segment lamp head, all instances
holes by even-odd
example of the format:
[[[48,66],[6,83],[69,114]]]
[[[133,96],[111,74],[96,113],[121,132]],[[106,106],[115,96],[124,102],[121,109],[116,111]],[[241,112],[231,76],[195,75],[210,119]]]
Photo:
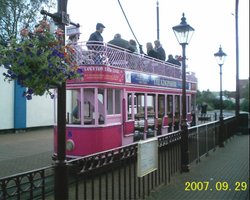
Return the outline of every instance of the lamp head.
[[[218,52],[214,54],[216,60],[219,65],[223,65],[225,60],[225,58],[227,55],[227,54],[223,52],[221,45],[220,44],[219,51]]]
[[[180,44],[188,44],[191,39],[194,32],[194,28],[193,28],[188,24],[187,24],[184,12],[181,19],[181,23],[179,25],[175,26],[172,28],[179,43]]]

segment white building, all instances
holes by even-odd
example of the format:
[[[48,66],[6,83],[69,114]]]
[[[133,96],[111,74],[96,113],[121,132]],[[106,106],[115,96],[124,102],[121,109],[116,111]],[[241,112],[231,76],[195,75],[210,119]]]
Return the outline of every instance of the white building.
[[[39,96],[33,96],[32,100],[28,100],[22,95],[25,88],[21,88],[17,83],[4,81],[4,76],[2,75],[6,69],[2,66],[0,66],[0,126],[0,131],[7,130],[14,130],[30,128],[35,127],[49,126],[53,125],[54,121],[54,101],[49,95]]]

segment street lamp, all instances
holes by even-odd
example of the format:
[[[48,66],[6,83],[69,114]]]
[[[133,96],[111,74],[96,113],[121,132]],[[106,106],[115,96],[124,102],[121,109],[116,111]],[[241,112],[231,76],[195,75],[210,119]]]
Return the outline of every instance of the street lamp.
[[[192,28],[188,23],[187,25],[186,19],[184,13],[181,19],[181,23],[179,25],[175,26],[172,28],[179,43],[182,47],[182,107],[181,128],[181,171],[184,172],[188,172],[189,170],[189,160],[188,141],[188,126],[187,122],[186,95],[186,60],[185,49],[191,39],[194,32],[194,28]]]
[[[221,46],[219,47],[219,51],[216,53],[214,55],[218,64],[220,68],[220,114],[219,118],[220,124],[219,141],[219,147],[224,147],[223,141],[224,139],[224,128],[223,113],[223,109],[222,92],[222,66],[224,63],[225,57],[227,56],[226,53],[223,52]]]

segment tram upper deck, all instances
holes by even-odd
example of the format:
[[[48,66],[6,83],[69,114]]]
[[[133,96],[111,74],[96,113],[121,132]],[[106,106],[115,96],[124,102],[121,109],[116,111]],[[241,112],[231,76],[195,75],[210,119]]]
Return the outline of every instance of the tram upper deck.
[[[177,80],[182,80],[182,72],[181,67],[170,63],[149,57],[144,54],[132,53],[128,50],[108,44],[104,43],[100,43],[96,42],[82,42],[72,46],[75,52],[72,54],[72,58],[77,65],[82,66],[95,66],[97,65],[108,66],[128,71],[133,71],[138,73],[142,73],[161,76],[166,77]],[[186,72],[186,81],[195,84],[197,83],[197,79],[193,72]]]

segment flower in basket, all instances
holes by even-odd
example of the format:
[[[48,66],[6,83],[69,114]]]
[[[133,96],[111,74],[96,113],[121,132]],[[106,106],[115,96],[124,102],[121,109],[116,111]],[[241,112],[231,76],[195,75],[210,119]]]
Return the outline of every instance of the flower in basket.
[[[79,77],[82,72],[76,64],[71,58],[74,53],[74,49],[69,46],[64,44],[64,33],[61,29],[57,29],[54,34],[50,32],[50,26],[45,19],[39,22],[32,33],[26,26],[20,32],[21,40],[14,39],[10,41],[7,47],[2,47],[0,50],[0,66],[2,63],[7,70],[4,74],[5,80],[10,81],[16,80],[19,85],[26,88],[24,94],[27,99],[32,99],[32,95],[38,95],[49,94],[53,99],[53,93],[49,90],[52,88],[59,87],[64,82],[69,79],[73,79]]]

